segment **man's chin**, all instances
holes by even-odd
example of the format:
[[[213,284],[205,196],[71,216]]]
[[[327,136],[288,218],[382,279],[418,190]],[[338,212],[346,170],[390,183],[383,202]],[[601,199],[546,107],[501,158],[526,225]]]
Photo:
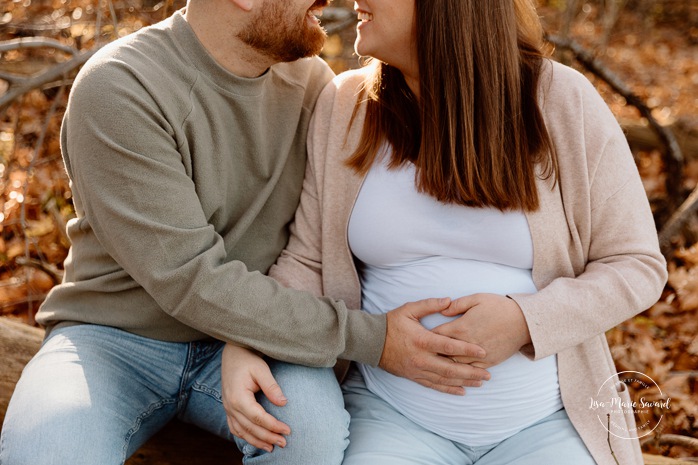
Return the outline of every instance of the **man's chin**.
[[[317,40],[312,43],[305,43],[304,46],[292,47],[287,47],[283,55],[272,56],[275,60],[283,62],[292,62],[300,59],[319,55],[323,48],[326,36],[323,29],[323,34],[320,39]]]
[[[305,52],[302,57],[298,58],[304,58],[319,55],[324,47],[325,42],[327,38],[327,34],[324,28],[318,25],[315,25],[306,37],[305,46]]]

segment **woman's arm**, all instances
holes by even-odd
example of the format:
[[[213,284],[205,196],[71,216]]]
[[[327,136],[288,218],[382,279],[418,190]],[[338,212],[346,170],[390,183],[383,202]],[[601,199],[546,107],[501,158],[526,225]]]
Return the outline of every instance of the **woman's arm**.
[[[666,262],[659,249],[657,235],[648,200],[636,167],[620,130],[619,135],[607,143],[591,185],[591,198],[589,242],[586,265],[583,271],[575,277],[558,277],[533,295],[511,295],[524,313],[533,344],[525,352],[536,360],[567,349],[604,332],[653,305],[660,296],[667,278]]]
[[[447,314],[454,315],[465,312],[464,316],[437,329],[440,334],[465,338],[484,347],[489,354],[484,367],[499,363],[520,349],[528,356],[537,360],[570,348],[604,332],[651,306],[659,298],[667,277],[665,261],[659,250],[654,222],[642,183],[622,133],[619,129],[607,142],[590,178],[588,220],[574,223],[589,238],[585,268],[576,276],[556,277],[534,294],[518,294],[507,297],[481,294],[454,301]]]
[[[306,290],[317,296],[323,296],[321,236],[322,230],[321,205],[319,196],[313,156],[316,144],[313,136],[314,116],[309,130],[308,145],[309,159],[307,163],[299,205],[293,222],[290,227],[290,235],[288,244],[277,259],[276,263],[270,268],[268,275],[287,287]]]

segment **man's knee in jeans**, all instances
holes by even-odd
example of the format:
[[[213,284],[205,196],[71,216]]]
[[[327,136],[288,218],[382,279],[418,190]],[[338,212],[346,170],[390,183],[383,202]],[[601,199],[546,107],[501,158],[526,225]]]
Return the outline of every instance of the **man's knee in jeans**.
[[[67,386],[63,383],[51,383],[50,379],[39,376],[34,372],[42,369],[42,365],[34,365],[26,369],[15,391],[7,412],[0,440],[0,464],[5,465],[84,463],[94,463],[115,464],[123,460],[124,450],[123,433],[120,442],[109,436],[109,428],[96,428],[99,418],[95,418],[94,409],[90,404],[89,392],[84,383],[77,382],[72,386]]]
[[[10,402],[3,427],[0,450],[0,465],[47,464],[122,464],[136,433],[143,434],[143,412],[162,401],[162,396],[145,396],[146,389],[133,381],[139,377],[133,371],[133,364],[120,357],[133,353],[143,356],[143,348],[117,351],[128,342],[113,329],[83,325],[55,330],[24,370]],[[108,350],[111,343],[117,341],[116,349]],[[162,361],[162,351],[155,351],[160,357]]]

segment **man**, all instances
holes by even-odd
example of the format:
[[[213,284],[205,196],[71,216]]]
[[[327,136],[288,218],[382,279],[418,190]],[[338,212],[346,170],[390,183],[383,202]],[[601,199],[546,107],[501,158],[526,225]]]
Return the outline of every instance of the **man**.
[[[263,450],[230,433],[220,399],[220,362],[224,341],[246,345],[281,361],[330,368],[339,357],[383,366],[390,371],[438,387],[462,384],[470,372],[439,355],[475,354],[475,347],[427,332],[416,323],[415,312],[443,310],[444,304],[433,300],[402,306],[387,318],[345,309],[344,303],[283,288],[264,274],[287,242],[287,226],[297,206],[304,170],[307,126],[317,95],[333,74],[317,56],[326,37],[315,17],[329,0],[190,0],[186,8],[163,22],[108,45],[87,63],[74,83],[62,129],[62,151],[71,183],[77,216],[67,227],[73,245],[65,264],[65,280],[49,294],[36,319],[48,329],[45,344],[23,373],[10,404],[2,433],[0,464],[121,464],[170,419],[177,417],[237,442],[249,464],[340,464],[346,441],[348,420],[332,370],[278,363],[273,374],[290,400],[280,420],[294,429],[289,437]]]

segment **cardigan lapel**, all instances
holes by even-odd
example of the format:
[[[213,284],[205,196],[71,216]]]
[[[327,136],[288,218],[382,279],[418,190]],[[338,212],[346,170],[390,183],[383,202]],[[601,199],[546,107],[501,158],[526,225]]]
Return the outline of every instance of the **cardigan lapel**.
[[[570,262],[560,258],[570,256],[566,246],[571,243],[569,227],[566,218],[566,213],[561,194],[559,181],[552,186],[552,178],[544,179],[539,168],[536,181],[540,204],[538,210],[525,213],[528,222],[533,244],[533,267],[532,272],[533,280],[538,291],[549,284],[557,277],[564,276],[574,277],[575,273]],[[567,241],[561,241],[560,237],[568,237]]]

